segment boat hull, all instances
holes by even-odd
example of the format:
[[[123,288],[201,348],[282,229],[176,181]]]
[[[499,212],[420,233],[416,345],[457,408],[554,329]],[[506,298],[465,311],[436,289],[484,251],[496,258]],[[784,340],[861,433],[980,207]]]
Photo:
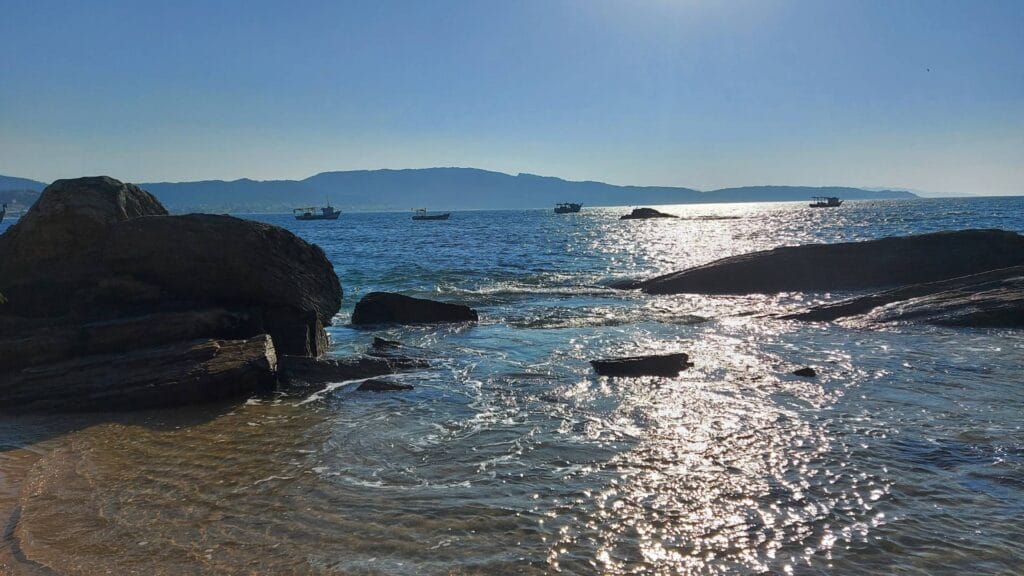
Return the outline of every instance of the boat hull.
[[[336,220],[340,217],[340,212],[329,215],[299,215],[295,216],[295,219],[304,221],[311,220]]]
[[[448,220],[450,216],[450,213],[444,213],[446,214],[430,215],[415,215],[411,218],[414,220]]]

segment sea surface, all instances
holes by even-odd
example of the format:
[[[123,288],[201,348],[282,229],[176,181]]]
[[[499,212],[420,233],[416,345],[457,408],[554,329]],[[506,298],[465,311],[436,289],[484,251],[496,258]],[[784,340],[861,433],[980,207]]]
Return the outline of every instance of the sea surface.
[[[537,211],[455,212],[449,221],[414,222],[404,213],[348,213],[331,222],[296,222],[287,215],[245,216],[283,226],[325,249],[345,288],[344,306],[329,330],[336,357],[365,352],[374,336],[400,340],[431,361],[433,367],[396,376],[416,389],[397,393],[355,393],[353,382],[183,411],[0,419],[0,511],[4,528],[0,566],[13,573],[76,575],[111,574],[1024,574],[1024,332],[897,325],[873,329],[777,320],[771,315],[847,296],[839,293],[728,297],[652,296],[606,288],[615,279],[645,277],[779,245],[856,240],[951,229],[998,228],[1024,232],[1024,197],[848,202],[838,209],[812,210],[803,203],[660,206],[681,220],[619,221],[628,208],[586,208],[576,216]],[[347,324],[355,301],[375,289],[469,304],[481,312],[479,324],[358,330]],[[599,357],[684,350],[696,365],[675,378],[605,379],[594,375],[587,361]],[[815,380],[789,375],[801,365],[818,369]]]

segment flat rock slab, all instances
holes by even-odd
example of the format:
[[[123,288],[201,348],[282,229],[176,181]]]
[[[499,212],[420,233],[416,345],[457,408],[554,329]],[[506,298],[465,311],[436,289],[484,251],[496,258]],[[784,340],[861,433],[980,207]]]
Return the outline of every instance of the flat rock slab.
[[[773,293],[792,291],[819,291],[860,290],[937,281],[1012,266],[1024,265],[1024,236],[1013,232],[998,230],[963,230],[835,244],[817,244],[779,248],[726,258],[698,267],[649,279],[639,284],[642,291],[653,294],[676,294],[680,293],[723,294]]]
[[[277,357],[269,336],[261,335],[247,340],[197,340],[112,354],[86,356],[67,361],[26,368],[0,375],[0,411],[101,411],[171,407],[225,399],[246,393],[272,389],[276,382]]]
[[[597,375],[608,376],[675,376],[690,366],[688,354],[684,353],[672,353],[674,354],[628,357],[590,361]]]
[[[942,281],[912,285],[816,307],[801,313],[789,315],[783,318],[806,321],[831,321],[845,319],[854,324],[866,325],[895,322],[912,322],[938,325],[968,327],[1024,327],[1024,266],[1015,266]]]
[[[678,218],[677,216],[661,212],[651,208],[636,208],[629,214],[621,216],[620,220],[640,219],[661,218]]]
[[[72,325],[28,327],[8,333],[0,332],[0,373],[10,370],[49,363],[62,362],[74,357],[115,353],[205,338],[218,339],[244,339],[258,334],[251,319],[244,315],[220,309],[205,309],[170,313],[152,314]]]
[[[411,297],[399,294],[383,292],[370,292],[357,303],[352,316],[352,325],[373,325],[394,323],[403,324],[443,323],[450,322],[474,322],[478,320],[477,311],[467,306]]]

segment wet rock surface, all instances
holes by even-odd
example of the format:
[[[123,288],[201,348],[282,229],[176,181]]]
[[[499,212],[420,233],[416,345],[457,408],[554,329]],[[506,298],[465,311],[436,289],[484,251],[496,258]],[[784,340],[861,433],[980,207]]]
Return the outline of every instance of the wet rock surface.
[[[1024,327],[1024,266],[1014,266],[937,282],[910,285],[813,308],[805,312],[788,315],[783,318],[807,321],[831,321],[846,319],[852,323],[865,325],[895,322],[915,322],[936,325],[971,327]]]
[[[859,290],[931,282],[1012,266],[1024,265],[1024,235],[1001,230],[964,230],[855,242],[784,247],[721,259],[702,266],[653,278],[638,284],[644,292],[655,294],[697,293],[721,294],[776,293],[790,291],[830,291]]]
[[[366,392],[379,392],[400,391],[411,390],[415,388],[411,385],[387,380],[377,379],[371,379],[362,383],[357,387],[357,391]]]
[[[423,359],[398,356],[385,357],[373,356],[363,356],[352,358],[336,359],[283,356],[280,361],[280,369],[282,380],[289,385],[317,385],[329,382],[336,382],[369,378],[411,370],[429,368],[431,363]]]
[[[477,311],[467,306],[411,297],[399,294],[383,292],[371,292],[362,298],[356,305],[352,315],[352,325],[405,324],[420,324],[458,322],[474,322],[478,320]]]
[[[217,400],[232,394],[265,389],[277,380],[277,355],[320,356],[328,349],[325,327],[340,307],[343,290],[323,250],[280,228],[227,216],[198,215],[170,216],[153,196],[135,186],[106,177],[56,181],[44,191],[35,205],[0,237],[0,291],[6,298],[0,305],[0,396],[4,409],[89,410],[144,408]]]
[[[603,376],[617,376],[621,377],[636,376],[676,376],[682,371],[691,366],[688,355],[684,353],[675,353],[671,354],[627,357],[591,361],[592,366],[597,374]]]

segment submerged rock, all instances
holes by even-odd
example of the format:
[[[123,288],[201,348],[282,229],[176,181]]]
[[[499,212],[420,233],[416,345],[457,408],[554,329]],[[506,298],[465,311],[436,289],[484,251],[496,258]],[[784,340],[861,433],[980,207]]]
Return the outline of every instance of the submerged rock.
[[[804,377],[810,377],[812,378],[817,376],[816,370],[810,367],[802,367],[792,372],[793,375]]]
[[[856,324],[871,324],[893,322],[916,322],[937,325],[973,327],[1024,327],[1024,266],[1015,266],[942,281],[912,285],[816,307],[802,313],[788,315],[783,318],[807,321],[832,321],[845,318]]]
[[[0,398],[11,398],[11,406],[44,409],[87,409],[142,408],[219,399],[230,393],[255,390],[277,380],[277,354],[319,356],[327,350],[328,340],[324,328],[339,309],[342,297],[341,284],[321,249],[278,227],[225,216],[200,215],[170,216],[154,197],[138,187],[106,177],[60,180],[45,189],[36,204],[0,237],[0,329]]]
[[[357,391],[365,391],[378,392],[411,390],[415,388],[412,385],[377,379],[370,379],[362,383],[357,387]]]
[[[664,213],[654,209],[644,207],[646,208],[639,208],[633,209],[631,213],[620,217],[620,220],[639,219],[662,218],[678,218],[677,216],[670,214]]]
[[[598,375],[609,376],[676,376],[682,371],[691,366],[688,355],[684,353],[675,353],[671,354],[617,358],[591,361],[592,366]]]
[[[698,267],[657,277],[640,283],[641,290],[653,294],[697,293],[720,294],[775,293],[789,291],[821,291],[854,290],[936,281],[1011,266],[1024,265],[1024,236],[1013,232],[998,230],[965,230],[856,242],[785,247],[726,258]]]
[[[429,362],[422,359],[397,356],[382,357],[370,356],[342,359],[334,359],[282,356],[280,362],[281,376],[287,384],[319,384],[367,378],[395,373],[406,370],[430,368]]]
[[[435,323],[477,321],[479,316],[475,310],[467,306],[411,297],[393,293],[379,292],[370,292],[357,303],[352,315],[352,325],[369,325],[393,323],[402,324]]]

